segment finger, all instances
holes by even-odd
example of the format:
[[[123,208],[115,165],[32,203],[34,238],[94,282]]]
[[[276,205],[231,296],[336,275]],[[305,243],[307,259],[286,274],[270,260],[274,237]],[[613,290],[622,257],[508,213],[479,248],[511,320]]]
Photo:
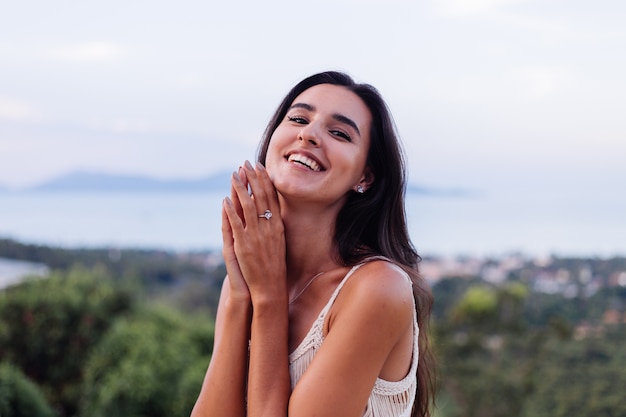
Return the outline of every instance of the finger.
[[[225,248],[231,248],[233,244],[233,240],[232,229],[229,222],[225,207],[226,202],[224,200],[222,207],[221,214],[222,220],[221,227],[223,246]]]
[[[234,190],[237,195],[243,213],[242,217],[246,228],[251,227],[256,228],[258,223],[258,210],[256,206],[255,200],[248,192],[248,188],[244,183],[241,177],[238,173],[233,173],[233,177],[232,182]],[[250,176],[249,172],[245,169],[244,170],[246,179],[248,184],[252,184],[253,179]]]
[[[280,210],[277,193],[272,181],[269,176],[264,166],[259,162],[257,162],[256,165],[257,176],[259,179],[262,186],[266,191],[266,197],[268,202],[268,206],[270,210],[274,213],[279,214]]]
[[[227,270],[234,265],[237,264],[237,260],[234,247],[234,240],[233,231],[226,210],[226,198],[223,203],[222,212],[222,235],[223,245],[222,252],[225,264],[226,264]]]
[[[248,191],[248,181],[244,171],[241,167],[238,172],[233,172],[231,179],[231,197],[234,206],[241,219],[245,222],[244,210],[243,208],[246,204],[248,205],[252,204],[251,196]]]
[[[259,177],[259,173],[253,168],[249,161],[246,161],[244,165],[244,171],[248,180],[251,189],[256,210],[254,214],[258,217],[261,214],[265,212],[265,210],[272,210],[269,202],[268,193],[272,194],[274,186],[268,187],[268,184]]]
[[[242,238],[242,234],[244,229],[244,224],[242,220],[239,216],[232,201],[228,197],[224,199],[223,206],[223,222],[222,231],[226,230],[231,239],[226,243],[234,245],[236,244],[237,240]]]
[[[239,293],[245,293],[249,294],[248,290],[242,275],[240,266],[234,250],[234,241],[232,233],[232,229],[223,203],[222,211],[222,227],[223,247],[222,252],[232,294]]]
[[[244,227],[241,218],[237,215],[232,203],[229,198],[226,198],[223,205],[226,221],[229,225],[232,235],[232,252],[233,263],[237,270],[242,271],[242,277],[247,262],[254,257],[258,247],[258,233],[256,233],[256,222],[253,222],[254,226],[251,227],[255,230],[250,231],[250,226]]]
[[[241,206],[241,203],[239,199],[238,193],[237,193],[233,182],[233,178],[231,178],[231,199],[239,217],[243,220],[244,219],[243,210]],[[245,187],[247,188],[247,180],[241,177],[243,175],[245,175],[242,168],[239,166],[237,173],[239,174]]]
[[[234,248],[234,240],[229,220],[223,202],[222,213],[222,237],[223,243],[222,252],[224,260],[227,270],[233,267],[237,262],[235,253]]]
[[[238,170],[239,171],[237,171],[246,190],[248,190],[249,186],[249,182],[245,171],[241,165]]]

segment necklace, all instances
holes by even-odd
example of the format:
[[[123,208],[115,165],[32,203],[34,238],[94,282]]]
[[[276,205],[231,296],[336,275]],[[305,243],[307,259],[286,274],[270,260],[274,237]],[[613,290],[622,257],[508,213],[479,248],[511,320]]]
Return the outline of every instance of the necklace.
[[[290,305],[298,299],[305,291],[314,281],[315,279],[324,274],[324,272],[319,272],[309,280],[299,293],[289,300],[289,305]]]

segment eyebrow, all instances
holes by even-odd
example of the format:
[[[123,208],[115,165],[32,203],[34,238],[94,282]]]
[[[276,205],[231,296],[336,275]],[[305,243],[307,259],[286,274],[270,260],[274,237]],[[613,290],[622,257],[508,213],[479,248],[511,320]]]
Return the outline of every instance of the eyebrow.
[[[339,122],[346,124],[353,128],[360,137],[361,135],[360,130],[355,122],[351,119],[341,114],[336,113],[332,115],[332,118]],[[314,112],[316,110],[314,106],[306,103],[294,103],[288,110],[296,108],[301,108],[310,111]]]

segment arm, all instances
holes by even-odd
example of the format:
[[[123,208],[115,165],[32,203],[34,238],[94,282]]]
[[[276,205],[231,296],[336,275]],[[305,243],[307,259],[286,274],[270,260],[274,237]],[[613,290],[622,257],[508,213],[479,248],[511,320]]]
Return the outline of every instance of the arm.
[[[242,417],[246,415],[245,404],[248,355],[248,342],[251,311],[249,302],[237,302],[231,295],[228,276],[223,283],[217,314],[214,344],[212,356],[200,393],[191,415],[193,417],[225,416]]]
[[[268,417],[287,416],[287,406],[291,388],[288,364],[288,345],[287,341],[288,327],[288,310],[286,297],[284,300],[269,300],[253,302],[254,308],[251,333],[250,360],[248,396],[250,417]]]
[[[386,262],[374,262],[361,268],[342,290],[328,318],[329,330],[321,349],[291,395],[288,365],[288,307],[286,283],[284,236],[280,219],[259,220],[257,216],[268,206],[274,214],[279,213],[275,199],[271,198],[272,184],[262,168],[254,172],[247,168],[245,172],[254,197],[248,195],[244,182],[235,177],[233,184],[241,204],[226,204],[225,209],[231,226],[235,244],[235,251],[241,272],[249,289],[253,310],[251,329],[250,360],[248,371],[248,416],[255,417],[361,416],[376,379],[380,374],[398,380],[405,376],[410,367],[413,335],[413,307],[411,287],[404,274]]]
[[[233,176],[233,188],[236,192],[232,201],[226,201],[225,209],[234,239],[234,249],[240,270],[249,290],[252,306],[252,317],[250,341],[250,360],[248,372],[248,416],[255,417],[269,416],[273,417],[286,415],[290,388],[290,381],[288,369],[288,303],[287,298],[284,231],[280,215],[280,209],[273,185],[263,167],[259,166],[256,170],[247,163],[241,175]],[[273,212],[272,219],[258,218],[259,213],[263,213],[267,208]],[[253,193],[250,197],[247,188],[248,183]]]
[[[327,318],[327,331],[324,342],[311,364],[296,386],[290,398],[288,416],[293,417],[329,417],[333,416],[358,417],[362,415],[377,377],[396,381],[405,377],[409,371],[412,357],[413,327],[413,316],[414,312],[411,287],[406,277],[393,266],[384,262],[374,262],[363,267],[346,283]]]
[[[246,416],[246,382],[248,370],[248,343],[250,335],[251,311],[251,303],[250,294],[238,264],[234,249],[234,241],[225,206],[222,211],[223,255],[228,274],[223,284],[217,312],[214,344],[211,361],[208,369],[198,398],[191,415],[193,417],[225,416],[240,417]],[[232,197],[236,200],[236,193],[232,190]]]

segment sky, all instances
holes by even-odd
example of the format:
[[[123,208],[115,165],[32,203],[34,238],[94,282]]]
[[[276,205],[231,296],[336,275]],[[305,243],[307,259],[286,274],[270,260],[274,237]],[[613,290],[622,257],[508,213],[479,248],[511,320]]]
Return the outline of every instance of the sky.
[[[75,170],[147,175],[159,178],[197,178],[240,165],[246,159],[252,159],[265,124],[285,93],[299,80],[315,72],[331,69],[346,71],[357,80],[376,85],[389,104],[408,155],[410,182],[427,186],[562,197],[584,194],[616,202],[626,185],[626,3],[621,1],[489,0],[323,0],[314,2],[258,1],[57,1],[29,0],[4,4],[0,16],[0,187],[23,188]]]

